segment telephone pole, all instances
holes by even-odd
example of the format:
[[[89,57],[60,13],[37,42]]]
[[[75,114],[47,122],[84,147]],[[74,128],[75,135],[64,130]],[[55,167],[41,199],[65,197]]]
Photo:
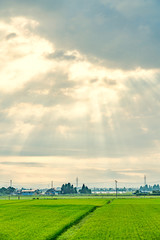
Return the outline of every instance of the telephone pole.
[[[115,183],[116,195],[116,199],[117,197],[117,185],[118,181],[116,180],[115,179]]]
[[[146,184],[146,175],[144,175],[144,187]]]
[[[12,187],[12,180],[10,180],[10,187]]]
[[[76,179],[76,188],[78,188],[78,176]]]
[[[51,188],[53,188],[53,181],[51,181]]]

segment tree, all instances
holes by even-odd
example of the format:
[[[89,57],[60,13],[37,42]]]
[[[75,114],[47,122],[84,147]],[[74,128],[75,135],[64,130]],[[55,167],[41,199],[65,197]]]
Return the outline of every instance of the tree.
[[[91,188],[90,190],[87,186],[86,187],[84,183],[81,190],[79,190],[80,193],[85,194],[91,194]]]
[[[14,193],[15,191],[16,193],[16,189],[13,187],[9,187],[7,188],[3,187],[1,188],[0,189],[0,195],[9,195]]]
[[[134,193],[135,195],[139,195],[140,193],[139,189],[138,191],[137,189]]]
[[[76,187],[72,187],[74,186],[69,183],[67,184],[63,184],[61,188],[61,193],[64,194],[73,194],[77,193],[77,191]]]

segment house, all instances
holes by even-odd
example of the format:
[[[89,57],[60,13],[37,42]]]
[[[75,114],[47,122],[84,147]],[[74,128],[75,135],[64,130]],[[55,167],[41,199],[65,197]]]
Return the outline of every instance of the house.
[[[21,195],[26,196],[31,196],[36,195],[36,190],[30,190],[32,189],[28,190],[21,190],[20,193]]]
[[[47,195],[55,195],[56,192],[54,188],[52,188],[48,189],[45,193]]]

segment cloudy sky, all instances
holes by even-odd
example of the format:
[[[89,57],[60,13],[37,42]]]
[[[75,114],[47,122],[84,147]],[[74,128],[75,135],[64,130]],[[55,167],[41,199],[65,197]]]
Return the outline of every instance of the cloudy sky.
[[[78,175],[80,184],[85,183],[91,186],[114,186],[114,179],[118,180],[120,186],[137,186],[143,183],[144,174],[147,175],[147,182],[152,184],[160,182],[160,122],[160,40],[159,19],[160,5],[159,0],[125,0],[121,1],[117,0],[27,0],[0,0],[0,7],[0,144],[0,185],[8,185],[10,178],[16,186],[34,186],[43,187],[48,185],[52,179],[56,187],[67,181],[75,183],[75,179]]]

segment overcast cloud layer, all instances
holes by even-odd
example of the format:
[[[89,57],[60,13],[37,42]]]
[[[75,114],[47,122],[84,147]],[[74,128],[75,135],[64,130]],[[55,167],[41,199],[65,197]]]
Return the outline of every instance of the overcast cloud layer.
[[[0,158],[1,183],[5,183],[11,178],[18,183],[35,182],[35,173],[37,179],[42,178],[42,182],[54,179],[56,182],[70,181],[74,182],[76,176],[82,178],[84,183],[111,182],[116,178],[122,182],[138,183],[143,181],[143,175],[147,174],[150,182],[157,181],[160,172],[159,165],[160,129],[159,125],[160,91],[160,64],[159,17],[160,5],[159,1],[136,0],[132,3],[128,0],[121,1],[115,0],[99,0],[77,1],[73,0],[17,1],[0,1],[0,39],[1,43],[0,54]]]

